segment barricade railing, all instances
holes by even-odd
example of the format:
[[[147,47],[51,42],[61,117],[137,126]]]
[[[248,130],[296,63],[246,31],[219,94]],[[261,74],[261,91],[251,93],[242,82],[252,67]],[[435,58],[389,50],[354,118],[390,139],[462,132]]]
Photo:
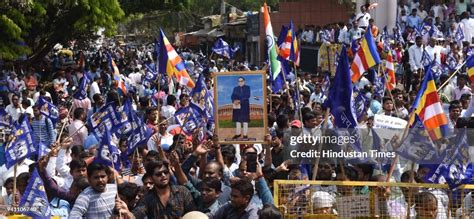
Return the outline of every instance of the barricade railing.
[[[474,189],[474,185],[463,185],[453,190],[445,184],[410,183],[386,182],[336,181],[317,181],[295,180],[274,180],[274,198],[275,204],[285,216],[285,218],[404,218],[413,218],[417,217],[426,218],[474,218],[471,193]]]

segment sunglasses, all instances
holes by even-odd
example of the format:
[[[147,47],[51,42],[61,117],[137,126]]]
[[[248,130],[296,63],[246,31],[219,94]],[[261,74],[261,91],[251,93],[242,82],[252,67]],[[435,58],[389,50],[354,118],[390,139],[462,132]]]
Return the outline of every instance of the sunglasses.
[[[165,176],[169,174],[169,170],[165,170],[163,171],[159,171],[155,173],[154,172],[154,176],[160,177],[164,175],[165,175]]]

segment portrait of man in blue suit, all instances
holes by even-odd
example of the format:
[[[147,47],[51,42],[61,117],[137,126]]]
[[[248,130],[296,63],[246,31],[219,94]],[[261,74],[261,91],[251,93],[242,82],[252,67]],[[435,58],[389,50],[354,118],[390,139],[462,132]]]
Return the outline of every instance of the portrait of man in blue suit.
[[[238,77],[238,86],[234,87],[231,96],[232,103],[233,107],[232,116],[232,121],[236,123],[236,131],[235,135],[232,139],[237,139],[241,137],[247,140],[248,136],[248,125],[250,121],[250,102],[251,90],[249,86],[245,84],[245,77]],[[243,129],[242,127],[243,124]]]

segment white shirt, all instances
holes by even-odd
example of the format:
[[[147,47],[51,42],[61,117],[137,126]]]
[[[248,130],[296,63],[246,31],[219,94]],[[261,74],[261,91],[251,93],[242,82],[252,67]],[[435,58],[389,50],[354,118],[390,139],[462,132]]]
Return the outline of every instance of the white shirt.
[[[93,98],[94,95],[98,93],[99,95],[100,93],[100,89],[97,82],[95,80],[91,85],[89,89],[89,97],[92,103],[94,103]]]
[[[84,143],[85,138],[88,136],[88,132],[86,126],[84,126],[84,122],[76,119],[68,126],[68,131],[70,136],[71,135],[77,131],[78,133],[74,136],[72,137],[73,143],[72,145],[83,145]]]
[[[326,99],[326,97],[323,92],[321,92],[318,94],[317,95],[314,91],[310,97],[310,102],[312,102],[323,103]]]
[[[425,49],[426,51],[430,57],[431,60],[436,60],[437,64],[438,63],[441,63],[441,51],[442,47],[438,46],[431,47],[430,45],[426,46]],[[435,58],[436,55],[436,59]]]
[[[357,20],[359,25],[361,27],[368,27],[369,25],[369,19],[371,18],[370,14],[366,12],[367,13],[359,13],[356,18],[356,22]]]
[[[7,170],[7,169],[4,163],[1,167],[0,165],[0,186],[3,186],[5,182],[8,178],[13,177],[14,173],[14,166],[13,166]],[[29,165],[35,162],[29,159],[25,159],[23,162],[18,164],[17,167],[17,176],[21,174],[22,173],[29,172]]]
[[[174,115],[176,111],[175,107],[174,106],[166,105],[167,106],[163,106],[161,110],[161,115],[167,118],[167,119],[174,116]],[[174,124],[175,122],[175,120],[173,119],[168,120],[169,124]]]
[[[410,47],[408,51],[409,55],[409,60],[410,68],[412,71],[416,71],[421,68],[423,68],[422,64],[421,63],[423,51],[423,47],[419,47],[415,44]]]
[[[129,74],[128,78],[129,78],[132,85],[135,86],[139,85],[141,83],[142,79],[142,74],[139,72],[135,72],[130,74]]]
[[[161,142],[160,140],[161,145],[167,144],[167,145],[171,146],[173,143],[173,135],[166,133],[166,135],[162,136],[161,137]],[[153,140],[153,135],[147,142],[147,148],[150,152],[152,150],[156,151],[156,145],[154,141]],[[154,136],[156,135],[160,136],[160,134],[159,133],[155,133]]]
[[[306,30],[308,31],[304,31],[302,35],[302,40],[305,42],[312,43],[314,40],[314,32],[311,30]]]
[[[471,88],[470,88],[466,86],[465,86],[461,89],[458,87],[456,87],[453,91],[452,95],[452,99],[450,100],[459,100],[463,94],[471,94]]]
[[[38,100],[40,96],[40,92],[36,92],[33,96],[33,101],[36,103]],[[47,97],[51,98],[51,94],[47,91],[45,91],[45,93],[44,97]]]
[[[473,36],[474,38],[474,19],[468,18],[466,19],[462,19],[460,22],[462,23],[464,32],[464,41],[468,41],[471,42],[472,38]]]
[[[20,115],[26,111],[21,107],[21,105],[17,108],[12,105],[14,104],[9,104],[5,109],[6,112],[12,117],[13,121],[17,121],[18,120]]]

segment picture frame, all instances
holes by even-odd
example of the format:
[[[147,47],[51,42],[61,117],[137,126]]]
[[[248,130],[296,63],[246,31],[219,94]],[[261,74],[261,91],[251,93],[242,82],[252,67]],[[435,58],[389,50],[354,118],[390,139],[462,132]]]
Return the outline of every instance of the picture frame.
[[[231,72],[217,72],[213,74],[214,86],[214,102],[216,109],[214,112],[214,118],[215,132],[218,137],[218,143],[223,144],[261,144],[265,142],[264,137],[268,132],[267,121],[268,117],[267,108],[266,71],[233,71]]]

